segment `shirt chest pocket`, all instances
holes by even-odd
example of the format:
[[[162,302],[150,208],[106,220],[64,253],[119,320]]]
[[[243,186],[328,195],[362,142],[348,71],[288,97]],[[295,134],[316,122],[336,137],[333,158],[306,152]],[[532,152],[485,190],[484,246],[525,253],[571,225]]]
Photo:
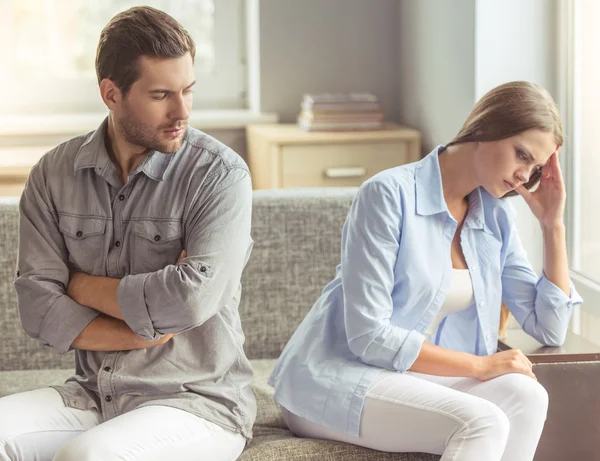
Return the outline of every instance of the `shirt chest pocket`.
[[[63,234],[65,242],[69,255],[69,267],[75,270],[84,272],[91,275],[104,275],[104,255],[106,235],[106,219],[96,217],[92,217],[69,215],[59,215],[59,228]]]
[[[183,249],[182,232],[182,225],[180,221],[163,221],[142,220],[132,222],[131,238],[132,240],[132,261],[131,266],[133,274],[153,272],[159,270],[176,263]]]

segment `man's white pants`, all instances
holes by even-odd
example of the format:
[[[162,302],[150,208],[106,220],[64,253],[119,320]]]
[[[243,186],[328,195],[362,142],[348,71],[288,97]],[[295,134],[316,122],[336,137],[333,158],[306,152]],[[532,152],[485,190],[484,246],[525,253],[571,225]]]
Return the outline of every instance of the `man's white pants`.
[[[179,409],[163,406],[151,406],[138,409],[104,422],[98,410],[82,410],[66,407],[59,393],[51,388],[45,388],[0,398],[0,461],[163,461],[167,460],[188,461],[208,460],[213,461],[233,461],[237,459],[245,446],[246,440],[242,435],[231,432],[211,422]]]

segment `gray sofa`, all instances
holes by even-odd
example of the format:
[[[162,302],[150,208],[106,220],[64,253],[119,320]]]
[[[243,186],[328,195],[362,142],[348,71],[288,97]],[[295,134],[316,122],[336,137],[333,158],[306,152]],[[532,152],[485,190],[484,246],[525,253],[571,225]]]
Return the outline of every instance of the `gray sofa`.
[[[245,349],[254,366],[255,374],[253,389],[258,402],[258,414],[254,430],[254,439],[241,456],[240,461],[311,460],[436,461],[440,457],[426,454],[388,454],[341,443],[296,438],[287,430],[279,409],[272,398],[272,390],[266,383],[277,358],[294,330],[308,311],[324,286],[333,276],[340,257],[340,233],[347,212],[356,189],[307,189],[292,190],[256,191],[254,196],[253,225],[254,249],[243,275],[243,291],[240,312],[246,338]],[[2,337],[0,344],[0,396],[24,391],[62,382],[74,372],[74,358],[72,353],[59,356],[27,337],[21,329],[13,284],[18,236],[18,207],[16,198],[0,200],[0,330]]]

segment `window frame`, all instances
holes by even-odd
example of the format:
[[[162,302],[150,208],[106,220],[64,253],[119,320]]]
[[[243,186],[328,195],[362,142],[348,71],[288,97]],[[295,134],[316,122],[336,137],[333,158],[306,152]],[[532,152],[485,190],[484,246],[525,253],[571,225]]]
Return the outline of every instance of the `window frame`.
[[[565,144],[562,148],[561,163],[564,172],[567,194],[567,200],[565,214],[570,275],[574,285],[585,301],[583,305],[577,307],[573,315],[572,328],[575,334],[581,334],[581,311],[600,317],[600,282],[593,280],[578,270],[580,246],[579,238],[581,192],[579,188],[579,177],[581,165],[581,158],[579,150],[580,140],[579,102],[581,98],[580,89],[577,84],[580,74],[580,64],[579,45],[581,41],[581,0],[558,2],[558,40],[557,44],[558,56],[558,73],[559,105],[565,133]]]
[[[209,74],[196,72],[196,89],[194,97],[194,110],[231,110],[248,108],[248,76],[247,59],[248,45],[247,17],[249,0],[215,0],[214,26],[215,70]],[[14,97],[4,101],[0,116],[8,117],[12,116],[57,114],[88,114],[107,111],[99,95],[97,80],[93,79],[62,80],[53,82],[45,82],[41,79],[27,82],[17,82],[5,80],[2,84]]]

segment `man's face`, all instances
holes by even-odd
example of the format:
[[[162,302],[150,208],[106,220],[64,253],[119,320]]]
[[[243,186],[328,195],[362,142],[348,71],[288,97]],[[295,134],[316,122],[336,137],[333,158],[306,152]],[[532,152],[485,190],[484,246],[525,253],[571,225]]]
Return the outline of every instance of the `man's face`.
[[[174,153],[180,148],[186,131],[187,121],[192,108],[193,98],[192,87],[194,83],[194,70],[191,56],[189,53],[181,57],[164,59],[141,56],[138,60],[139,78],[131,87],[114,112],[122,135],[128,143],[146,150],[154,150],[166,153]]]

